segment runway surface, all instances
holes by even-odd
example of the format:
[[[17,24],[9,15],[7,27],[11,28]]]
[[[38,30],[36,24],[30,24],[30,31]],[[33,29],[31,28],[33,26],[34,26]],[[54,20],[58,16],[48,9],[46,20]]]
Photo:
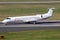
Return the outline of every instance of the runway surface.
[[[0,32],[17,32],[21,31],[34,30],[42,30],[53,29],[60,28],[60,20],[57,21],[56,19],[55,21],[53,20],[51,21],[42,21],[36,24],[17,24],[9,25],[5,25],[0,23]]]
[[[33,1],[31,2],[0,2],[0,4],[35,4],[46,3],[60,3],[60,1]]]

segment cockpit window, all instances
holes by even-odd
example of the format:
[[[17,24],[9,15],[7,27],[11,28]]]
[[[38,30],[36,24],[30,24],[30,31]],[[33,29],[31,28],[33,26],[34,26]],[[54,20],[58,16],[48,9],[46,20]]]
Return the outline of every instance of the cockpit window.
[[[12,19],[10,18],[5,18],[8,19]]]

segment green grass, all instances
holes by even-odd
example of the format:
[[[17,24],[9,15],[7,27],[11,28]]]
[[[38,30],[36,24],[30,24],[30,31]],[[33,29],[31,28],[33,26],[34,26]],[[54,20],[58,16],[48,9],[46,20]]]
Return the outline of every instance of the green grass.
[[[60,1],[60,0],[0,0],[0,2],[18,2],[21,1],[19,2],[24,1]]]
[[[30,5],[24,4],[13,4],[15,5],[12,4],[8,5],[10,4],[6,4],[4,5],[0,5],[0,20],[2,20],[7,17],[10,16],[20,16],[29,15],[42,14],[47,12],[48,10],[46,9],[53,7],[57,8],[54,10],[54,14],[53,15],[50,19],[55,19],[56,20],[60,19],[60,4],[28,4]]]
[[[0,31],[0,35],[4,35],[6,37],[2,40],[60,40],[60,29],[50,29],[48,30],[39,30],[27,31],[15,32],[11,32],[1,33]]]

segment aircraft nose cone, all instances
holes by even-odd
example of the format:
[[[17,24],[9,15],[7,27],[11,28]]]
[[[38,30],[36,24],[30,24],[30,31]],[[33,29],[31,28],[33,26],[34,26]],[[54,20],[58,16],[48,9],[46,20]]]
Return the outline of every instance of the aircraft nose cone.
[[[7,23],[7,21],[5,20],[3,20],[2,23]]]
[[[6,23],[10,21],[8,20],[3,20],[2,23]]]

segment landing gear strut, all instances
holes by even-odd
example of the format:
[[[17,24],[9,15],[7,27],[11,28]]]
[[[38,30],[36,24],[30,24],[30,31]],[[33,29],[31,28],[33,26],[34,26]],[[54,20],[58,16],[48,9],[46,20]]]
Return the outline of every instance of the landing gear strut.
[[[3,24],[6,25],[8,24]]]
[[[33,24],[36,24],[36,22],[33,22]]]

